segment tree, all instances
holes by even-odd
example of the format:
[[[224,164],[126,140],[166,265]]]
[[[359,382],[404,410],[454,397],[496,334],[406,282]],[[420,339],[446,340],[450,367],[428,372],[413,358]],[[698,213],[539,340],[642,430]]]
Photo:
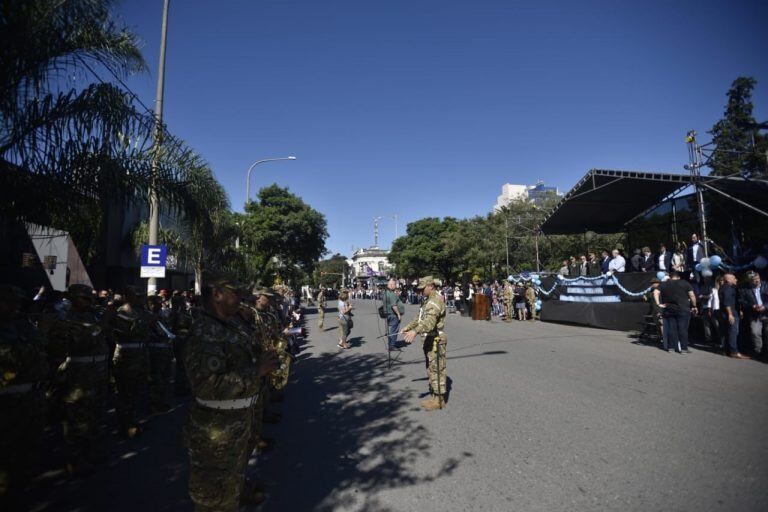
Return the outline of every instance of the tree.
[[[317,263],[313,276],[313,282],[315,286],[335,288],[340,288],[349,269],[346,257],[338,253],[328,258]]]
[[[260,189],[257,202],[251,201],[246,204],[245,214],[238,217],[242,234],[242,241],[248,260],[247,265],[250,276],[253,280],[266,283],[277,274],[287,283],[297,279],[296,267],[305,273],[311,273],[317,260],[326,252],[325,241],[328,236],[325,217],[287,189],[274,185]]]
[[[112,204],[123,208],[146,201],[150,183],[154,183],[164,205],[178,208],[188,201],[184,171],[195,154],[180,141],[164,133],[162,146],[151,147],[155,120],[151,112],[135,108],[133,92],[103,79],[118,79],[146,69],[137,38],[127,29],[117,25],[111,15],[112,0],[27,0],[3,2],[0,8],[0,215],[14,220],[25,220],[69,231],[87,263],[97,255],[104,228],[103,215]],[[156,174],[151,172],[151,157],[158,154],[159,165]]]
[[[430,274],[435,274],[449,281],[454,277],[454,262],[445,248],[446,238],[449,234],[457,229],[457,222],[455,218],[447,217],[442,220],[435,218],[427,218],[407,224],[406,235],[398,238],[393,242],[389,257],[390,262],[394,264],[396,274],[401,277],[414,278]]]
[[[708,163],[712,170],[712,175],[739,175],[755,178],[768,176],[768,137],[759,133],[760,128],[765,129],[766,125],[758,125],[753,116],[752,92],[757,82],[752,77],[739,77],[732,84],[727,94],[728,100],[723,118],[717,122],[709,132],[713,137],[712,143],[716,146]]]

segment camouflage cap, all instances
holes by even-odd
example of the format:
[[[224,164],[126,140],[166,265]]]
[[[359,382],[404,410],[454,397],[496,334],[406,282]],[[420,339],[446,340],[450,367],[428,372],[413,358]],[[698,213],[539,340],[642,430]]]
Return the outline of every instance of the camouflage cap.
[[[15,286],[6,284],[0,284],[0,301],[7,302],[15,302],[22,301],[26,299],[21,289]]]
[[[229,289],[239,294],[241,293],[243,286],[235,280],[226,275],[222,274],[211,273],[204,276],[203,279],[205,286],[222,289],[224,288]]]
[[[422,289],[429,285],[440,286],[442,282],[438,279],[437,279],[432,276],[425,276],[427,277],[420,278],[416,289]]]
[[[268,288],[264,287],[254,287],[251,292],[253,296],[257,297],[263,295],[268,297],[272,297],[275,295],[274,291]]]
[[[67,292],[70,298],[91,298],[93,295],[93,290],[90,286],[83,284],[73,284],[68,287]]]

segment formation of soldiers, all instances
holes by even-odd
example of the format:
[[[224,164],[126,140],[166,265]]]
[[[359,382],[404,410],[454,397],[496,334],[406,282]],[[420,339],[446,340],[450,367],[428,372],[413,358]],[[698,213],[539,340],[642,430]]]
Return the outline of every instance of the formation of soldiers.
[[[288,378],[291,360],[286,333],[298,316],[285,314],[281,295],[270,289],[245,290],[236,286],[222,308],[222,299],[231,285],[225,280],[214,278],[204,291],[202,308],[191,308],[183,296],[172,297],[170,315],[160,315],[161,297],[147,296],[137,288],[127,287],[120,307],[106,307],[88,285],[70,285],[65,295],[66,301],[51,302],[41,311],[16,287],[0,284],[0,510],[24,510],[23,492],[38,461],[46,427],[59,425],[66,448],[66,470],[73,476],[89,474],[107,460],[109,442],[105,414],[113,399],[120,435],[128,440],[140,435],[148,415],[170,410],[172,394],[193,394],[186,440],[190,455],[190,494],[198,510],[235,510],[240,502],[255,504],[264,499],[263,491],[255,481],[245,485],[245,463],[253,450],[267,450],[272,442],[261,435],[262,422],[279,420],[279,416],[268,411],[269,404],[280,401]]]
[[[147,404],[151,413],[168,411],[175,375],[175,353],[181,349],[186,326],[191,325],[191,317],[183,300],[175,308],[169,319],[178,335],[173,334],[160,315],[159,297],[147,297],[135,288],[127,287],[124,296],[124,303],[117,308],[95,303],[96,295],[89,286],[77,284],[69,287],[63,301],[51,301],[42,309],[33,306],[19,288],[0,284],[0,424],[0,510],[22,509],[21,493],[37,460],[46,425],[60,425],[66,448],[66,470],[74,476],[90,473],[106,460],[107,452],[104,424],[110,390],[114,390],[120,435],[134,439],[140,432],[141,409]]]

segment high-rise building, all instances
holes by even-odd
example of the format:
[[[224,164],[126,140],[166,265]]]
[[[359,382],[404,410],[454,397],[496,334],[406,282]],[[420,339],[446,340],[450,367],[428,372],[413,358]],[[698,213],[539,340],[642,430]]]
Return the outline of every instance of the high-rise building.
[[[556,187],[546,186],[542,180],[538,180],[536,184],[532,185],[523,185],[507,183],[502,186],[502,194],[497,197],[497,201],[492,210],[497,211],[507,205],[512,201],[522,199],[538,203],[549,197],[560,197],[562,195]]]

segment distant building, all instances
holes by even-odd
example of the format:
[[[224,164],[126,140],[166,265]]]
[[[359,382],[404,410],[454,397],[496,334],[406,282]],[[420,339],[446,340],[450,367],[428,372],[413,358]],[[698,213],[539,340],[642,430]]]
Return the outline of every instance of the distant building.
[[[386,278],[391,268],[388,258],[389,251],[374,246],[369,248],[362,248],[355,251],[352,257],[348,262],[350,269],[350,275],[352,283],[378,283]]]
[[[523,199],[538,203],[549,197],[560,197],[562,195],[556,187],[546,186],[542,180],[538,180],[536,184],[532,185],[523,185],[506,183],[502,187],[502,194],[497,197],[497,201],[493,208],[494,212],[499,210],[510,203],[511,201]]]

